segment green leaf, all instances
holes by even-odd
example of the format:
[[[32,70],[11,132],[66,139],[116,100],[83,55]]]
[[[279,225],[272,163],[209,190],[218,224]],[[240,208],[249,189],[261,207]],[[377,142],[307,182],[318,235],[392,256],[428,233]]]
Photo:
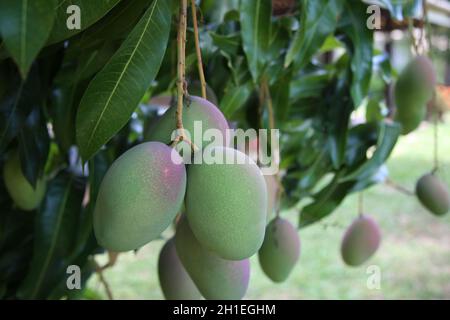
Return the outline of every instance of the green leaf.
[[[7,50],[9,51],[17,65],[23,78],[25,78],[30,68],[32,63],[48,39],[55,17],[54,11],[56,4],[56,0],[2,0],[0,3],[0,32]]]
[[[34,188],[38,178],[43,176],[47,158],[49,151],[50,139],[48,133],[47,125],[44,119],[43,115],[39,109],[36,109],[31,112],[19,134],[19,151],[21,167],[25,177]]]
[[[170,5],[169,1],[155,0],[127,38],[105,67],[96,75],[89,85],[80,103],[76,121],[76,129],[77,141],[83,160],[89,160],[97,150],[124,126],[137,106],[141,98],[154,79],[160,67],[166,49],[170,28],[171,16]]]
[[[227,118],[232,116],[234,112],[236,112],[239,108],[243,106],[248,99],[252,91],[252,85],[249,83],[235,87],[229,88],[223,97],[220,103],[220,108],[223,113]]]
[[[332,213],[341,203],[353,186],[354,182],[339,183],[340,173],[337,173],[331,182],[324,188],[314,196],[314,202],[308,205],[303,208],[300,214],[299,228],[305,227],[322,219]]]
[[[369,99],[369,100],[366,105],[366,121],[369,122],[376,122],[380,121],[384,118],[382,112],[381,106],[378,100],[374,99]]]
[[[248,0],[240,2],[240,15],[241,33],[243,44],[243,49],[246,55],[250,72],[255,83],[259,83],[260,77],[264,70],[267,60],[267,54],[269,43],[271,28],[271,13],[272,11],[271,0]]]
[[[325,103],[321,112],[324,117],[326,129],[328,137],[328,148],[334,169],[340,169],[345,161],[345,155],[347,144],[348,132],[351,112],[354,110],[354,106],[350,97],[348,87],[347,85],[342,85],[342,83],[338,81],[335,85],[334,91],[332,95],[326,97]],[[349,80],[347,76],[340,80],[345,83]]]
[[[345,10],[346,14],[343,17],[343,30],[351,40],[351,45],[352,55],[351,60],[352,80],[351,93],[355,106],[359,106],[367,94],[369,87],[371,78],[372,66],[373,40],[373,32],[366,27],[366,5],[358,0],[357,1],[345,2]]]
[[[272,99],[274,112],[277,123],[278,121],[277,127],[280,127],[281,125],[286,119],[289,113],[291,105],[289,100],[290,88],[291,76],[291,72],[287,72],[278,78],[275,84],[271,86],[270,90]]]
[[[4,149],[8,144],[19,132],[26,120],[31,110],[40,107],[41,99],[41,83],[37,68],[33,67],[29,73],[27,79],[24,81],[21,80],[18,74],[11,76],[10,85],[7,89],[3,97],[1,97],[0,104],[0,151]]]
[[[238,51],[240,47],[241,43],[241,39],[239,34],[220,35],[214,32],[209,33],[213,41],[213,44],[225,52],[230,55],[235,55]]]
[[[320,46],[319,52],[323,53],[331,51],[339,48],[343,48],[345,45],[338,39],[333,35],[329,35],[325,40],[321,47]]]
[[[371,158],[354,171],[341,179],[340,182],[344,182],[352,180],[362,180],[367,179],[372,177],[385,162],[389,156],[395,145],[400,135],[401,129],[401,125],[394,123],[391,124],[383,122],[380,125],[378,139],[376,149]]]
[[[28,274],[22,284],[18,292],[19,298],[36,299],[40,299],[45,298],[54,286],[58,284],[59,280],[66,275],[66,269],[69,263],[67,259],[72,253],[74,248],[74,241],[77,229],[76,227],[84,192],[84,188],[77,183],[74,178],[63,172],[54,178],[50,183],[43,203],[39,209],[36,219],[34,238],[34,251]]]
[[[55,23],[48,39],[48,44],[59,42],[77,34],[90,26],[107,14],[120,0],[94,0],[96,1],[88,0],[60,0],[57,6]],[[80,9],[80,29],[69,29],[67,26],[67,21],[73,12],[67,13],[67,8],[72,5],[77,5]]]
[[[296,101],[303,98],[314,97],[320,96],[323,90],[328,84],[329,74],[322,71],[306,74],[299,77],[290,81],[290,91],[289,93],[291,101]]]
[[[294,60],[296,63],[296,68],[301,68],[306,64],[322,45],[327,37],[334,32],[338,17],[343,7],[344,0],[303,0],[301,19],[301,24],[300,28],[295,35],[292,41],[285,58],[284,65],[286,67],[290,65]]]

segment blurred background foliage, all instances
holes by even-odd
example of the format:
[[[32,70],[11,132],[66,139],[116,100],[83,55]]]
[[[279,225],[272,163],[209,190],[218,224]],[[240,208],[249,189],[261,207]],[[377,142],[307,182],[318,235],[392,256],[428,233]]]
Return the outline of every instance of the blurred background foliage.
[[[70,30],[65,27],[67,17],[65,0],[23,2],[0,1],[0,164],[15,150],[19,150],[21,168],[31,185],[42,176],[48,181],[47,192],[40,207],[30,213],[19,210],[7,194],[2,180],[0,187],[0,297],[4,299],[27,298],[71,298],[96,297],[93,291],[69,291],[66,286],[66,266],[76,264],[82,268],[83,284],[97,268],[93,256],[102,252],[92,232],[92,213],[100,180],[112,161],[132,146],[145,140],[145,133],[161,110],[154,97],[174,96],[176,84],[176,27],[177,1],[147,0],[71,1],[81,7],[82,30]],[[422,18],[422,1],[377,1],[391,20],[384,21],[380,32],[366,28],[368,2],[357,0],[309,0],[292,1],[242,0],[219,1],[197,0],[202,54],[210,100],[217,104],[234,128],[269,128],[267,109],[260,97],[261,88],[267,84],[273,103],[276,128],[280,128],[282,182],[286,192],[282,200],[282,210],[301,227],[320,222],[302,233],[305,250],[295,276],[286,286],[296,286],[286,297],[361,297],[361,291],[348,295],[335,289],[324,295],[316,282],[305,292],[298,283],[303,283],[307,275],[318,269],[327,274],[312,276],[318,280],[345,277],[350,273],[326,266],[338,262],[338,258],[327,254],[325,242],[335,244],[335,228],[323,230],[321,220],[334,212],[340,223],[356,210],[349,202],[355,200],[353,194],[384,181],[389,172],[385,164],[399,138],[400,126],[391,120],[394,109],[390,90],[399,72],[411,56],[412,35],[416,34],[415,21]],[[379,210],[382,227],[399,231],[419,226],[442,228],[443,233],[437,233],[446,241],[448,226],[438,226],[429,218],[411,218],[408,214],[419,210],[414,199],[402,200],[379,186],[368,191],[367,207]],[[404,137],[403,155],[390,162],[394,178],[407,184],[432,167],[430,143],[427,137]],[[448,27],[432,24],[430,28],[432,56],[441,85],[448,81]],[[188,89],[190,94],[200,95],[192,27],[189,22],[186,48]],[[145,281],[138,276],[134,281],[141,283],[135,294],[155,298],[160,294],[145,294],[144,282],[157,280],[154,259],[159,242],[141,250],[153,256],[153,276]],[[249,298],[273,298],[272,292],[257,290],[269,284],[261,281],[260,286],[252,287]],[[387,266],[395,262],[396,253],[386,248],[377,262]],[[412,28],[390,29],[389,21],[408,21]],[[24,29],[19,28],[21,9],[31,14]],[[410,257],[414,248],[409,243],[407,248],[392,246]],[[448,288],[424,296],[448,297]],[[133,275],[132,265],[116,269],[122,274]],[[119,297],[136,298],[132,293],[119,293]],[[107,103],[112,103],[106,113],[100,112]],[[350,199],[336,210],[348,195]],[[443,168],[450,161],[445,157]]]

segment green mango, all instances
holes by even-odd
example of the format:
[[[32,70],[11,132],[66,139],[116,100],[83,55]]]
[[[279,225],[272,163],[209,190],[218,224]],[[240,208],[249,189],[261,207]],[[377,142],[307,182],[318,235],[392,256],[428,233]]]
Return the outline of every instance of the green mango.
[[[185,202],[187,216],[194,234],[201,244],[225,259],[232,260],[241,260],[251,256],[258,251],[264,239],[267,210],[267,193],[265,181],[261,172],[257,165],[243,153],[232,148],[220,147],[211,148],[211,153],[216,155],[216,159],[236,159],[235,164],[216,163],[208,164],[205,160],[200,164],[193,164],[188,167],[188,185]]]
[[[250,270],[250,264],[248,259],[237,261],[232,261],[223,259],[214,253],[203,247],[195,237],[190,227],[186,217],[182,217],[178,223],[175,238],[175,244],[179,258],[200,292],[206,299],[219,300],[235,300],[242,299],[246,292],[248,287]]]
[[[222,141],[212,141],[217,145],[228,145],[229,141],[228,123],[220,110],[212,103],[200,97],[193,96],[189,96],[188,102],[184,105],[182,116],[184,129],[189,135],[191,141],[197,144],[197,147],[202,148],[211,143],[208,141],[203,141],[203,136],[196,137],[194,130],[194,121],[198,122],[198,124],[201,124],[202,134],[204,134],[207,129],[215,129],[219,130],[223,137]],[[172,141],[175,136],[174,132],[176,128],[176,106],[171,106],[152,127],[148,129],[145,139],[151,141],[159,141],[163,143],[168,144]],[[200,143],[195,142],[200,141]]]
[[[176,251],[175,242],[174,237],[165,243],[160,253],[158,261],[158,272],[160,285],[164,295],[167,300],[196,300],[201,299],[201,295],[180,260]]]
[[[433,174],[429,173],[424,175],[417,181],[416,188],[416,194],[418,198],[422,205],[432,213],[439,216],[447,213],[450,209],[450,196],[447,187]]]
[[[3,170],[3,178],[7,190],[17,207],[23,210],[28,211],[36,209],[40,204],[46,192],[46,182],[45,178],[40,178],[37,180],[35,188],[30,184],[23,174],[20,161],[19,153],[15,150],[6,161]]]
[[[266,228],[265,238],[262,246],[258,253],[259,261],[263,271],[269,278],[275,282],[282,282],[286,280],[300,257],[300,239],[296,230],[290,222],[282,218],[276,217],[270,222]]]
[[[178,153],[171,148],[159,142],[146,142],[138,145],[125,152],[111,165],[101,183],[94,212],[94,231],[99,244],[109,250],[118,252],[136,249],[157,238],[170,224],[181,208],[186,188],[186,170],[181,158]]]
[[[377,250],[381,241],[381,236],[379,228],[376,222],[371,217],[364,215],[360,215],[350,226],[346,231],[341,244],[341,254],[344,262],[350,266],[359,266],[370,258]]]
[[[426,115],[426,104],[432,99],[435,85],[436,85],[436,76],[434,68],[431,61],[426,56],[417,56],[407,65],[400,75],[395,87],[395,98],[396,108],[395,120],[402,125],[402,134],[408,134],[417,128]]]

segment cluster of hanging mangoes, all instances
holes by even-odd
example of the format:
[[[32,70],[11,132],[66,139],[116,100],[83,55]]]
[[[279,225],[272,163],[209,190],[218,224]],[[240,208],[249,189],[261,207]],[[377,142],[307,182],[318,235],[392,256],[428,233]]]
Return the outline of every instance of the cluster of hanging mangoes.
[[[279,193],[279,187],[274,176],[263,176],[260,169],[249,154],[229,147],[225,139],[223,145],[214,147],[214,152],[218,157],[240,159],[234,164],[184,164],[176,148],[169,147],[176,120],[176,108],[171,106],[146,135],[148,141],[132,148],[119,157],[110,167],[101,184],[94,214],[94,231],[100,245],[111,251],[121,252],[137,249],[160,236],[174,221],[176,225],[175,236],[164,245],[159,257],[159,277],[164,296],[169,299],[196,299],[202,296],[207,299],[239,299],[243,297],[248,286],[250,268],[249,257],[258,253],[261,266],[266,275],[275,282],[285,281],[300,256],[300,241],[297,231],[290,222],[277,216],[272,219]],[[427,57],[417,56],[403,71],[396,85],[395,95],[397,108],[396,121],[402,124],[404,135],[416,129],[425,116],[427,102],[431,99],[436,81],[432,64]],[[369,259],[379,247],[381,237],[379,228],[373,219],[365,215],[360,215],[347,230],[342,240],[341,253],[345,263],[352,266],[360,265]],[[45,179],[38,180],[36,186],[31,186],[22,173],[18,153],[11,152],[5,164],[3,175],[6,188],[18,207],[24,210],[32,210],[38,207],[45,193]],[[183,113],[183,124],[186,131],[194,133],[194,121],[201,121],[203,130],[216,129],[227,136],[228,122],[214,104],[200,97],[190,96]],[[450,198],[446,186],[437,178],[434,170],[419,179],[416,188],[417,197],[428,210],[437,215],[442,215],[450,210]],[[207,145],[201,145],[201,150]]]
[[[248,258],[259,252],[261,264],[268,276],[277,282],[286,279],[299,256],[300,242],[296,229],[286,220],[279,218],[272,220],[266,228],[268,217],[273,210],[273,194],[267,195],[274,190],[272,178],[264,178],[259,166],[245,153],[229,147],[224,139],[224,145],[212,147],[215,157],[225,161],[211,164],[204,163],[184,165],[176,149],[169,146],[176,121],[176,107],[172,106],[159,120],[146,135],[149,141],[136,146],[126,152],[114,162],[106,174],[100,187],[94,214],[94,230],[99,244],[112,251],[123,251],[134,250],[159,237],[164,230],[175,221],[176,229],[174,239],[169,240],[162,249],[159,260],[159,277],[164,294],[167,299],[194,299],[202,296],[208,299],[241,299],[248,288],[250,266]],[[229,128],[226,119],[216,106],[201,97],[190,96],[183,112],[183,128],[194,135],[194,121],[200,121],[203,130],[218,129],[225,138]],[[233,163],[226,163],[225,159],[234,159]],[[207,144],[200,145],[200,153]]]
[[[436,74],[431,61],[426,56],[417,56],[409,63],[400,75],[395,88],[395,100],[397,108],[395,120],[402,124],[403,134],[407,134],[416,129],[425,117],[426,113],[426,105],[432,99],[435,92],[436,80]],[[435,215],[442,215],[448,212],[450,208],[450,198],[448,190],[444,183],[438,179],[435,173],[438,168],[434,168],[431,173],[427,173],[418,180],[416,186],[416,195],[425,208]]]

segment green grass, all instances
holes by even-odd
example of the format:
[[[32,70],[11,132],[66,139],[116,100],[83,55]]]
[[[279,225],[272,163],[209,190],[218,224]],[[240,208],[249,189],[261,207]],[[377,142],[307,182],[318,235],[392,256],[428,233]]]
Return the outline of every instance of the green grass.
[[[365,213],[373,216],[379,222],[383,235],[381,247],[374,256],[363,266],[356,268],[351,268],[344,265],[339,254],[340,241],[344,230],[357,215],[358,195],[352,195],[328,218],[322,223],[300,230],[302,245],[301,257],[299,262],[286,282],[281,284],[274,284],[265,276],[259,266],[257,257],[252,257],[250,286],[245,299],[450,299],[450,214],[440,218],[435,217],[424,210],[415,198],[401,193],[385,185],[377,185],[364,192],[364,201]],[[121,254],[117,264],[105,273],[115,299],[163,299],[157,276],[157,258],[163,241],[155,241],[142,248],[137,254],[131,253]],[[390,179],[413,191],[417,178],[432,168],[433,126],[424,124],[419,130],[401,139],[397,145],[388,163]],[[441,168],[439,175],[450,187],[450,124],[447,118],[447,124],[439,126]],[[379,266],[381,273],[381,289],[369,290],[366,284],[368,277],[366,270],[369,265]],[[105,296],[97,277],[93,276],[88,284],[89,288],[98,292]],[[286,212],[282,215],[288,217],[293,223],[297,223],[297,212]],[[104,262],[106,257],[100,257],[99,261]],[[166,236],[170,236],[169,230]]]

